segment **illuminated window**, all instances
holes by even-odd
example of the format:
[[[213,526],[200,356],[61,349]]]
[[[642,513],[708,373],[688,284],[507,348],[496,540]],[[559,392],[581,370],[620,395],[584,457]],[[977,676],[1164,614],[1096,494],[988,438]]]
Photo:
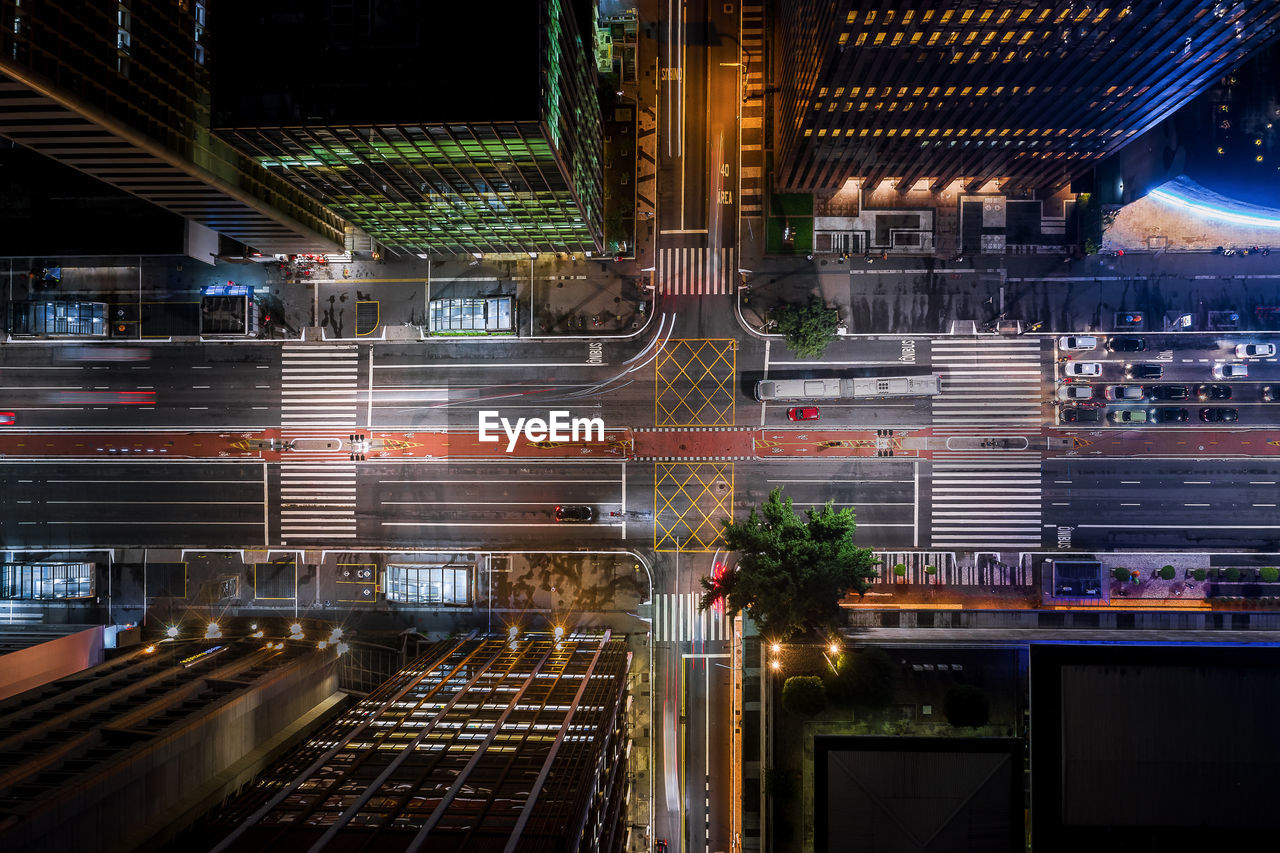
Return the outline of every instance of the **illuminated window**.
[[[856,24],[857,14],[855,11],[850,11],[847,15],[846,24],[852,25]]]
[[[828,93],[828,87],[821,87],[818,94],[820,98],[821,97],[825,98]]]
[[[874,39],[873,46],[878,46],[882,45],[885,37],[885,33],[877,33]]]
[[[953,10],[944,11],[939,20],[940,25],[946,25],[951,19],[953,15]]]
[[[1032,11],[1028,9],[1024,9],[1020,14],[1016,22],[1020,24],[1028,18]]]
[[[918,32],[912,32],[909,43],[914,46],[920,41],[922,34]]]
[[[903,18],[901,23],[904,25],[908,25],[912,22],[914,14],[914,9],[909,9],[904,12]]]
[[[960,92],[961,97],[966,97],[970,95],[972,91],[972,87],[966,86]]]
[[[855,46],[859,47],[863,46],[866,40],[866,33],[862,32],[857,35],[855,42]]]
[[[874,10],[872,11],[868,11],[865,18],[863,22],[864,26],[874,23],[877,14]]]
[[[953,31],[950,32],[949,31],[945,43],[946,47],[952,45],[957,41],[957,33]]]
[[[968,23],[974,11],[970,9],[967,9],[962,12],[960,22],[963,24]]]
[[[934,14],[933,10],[927,10],[923,12],[921,22],[926,23],[930,22]]]
[[[806,137],[810,137],[812,134],[812,129],[808,128],[804,128],[804,134],[802,134]]]
[[[935,31],[930,34],[927,42],[926,46],[932,47],[937,42],[939,37],[939,33]]]
[[[1007,19],[1011,14],[1011,10],[1005,9],[1001,14],[997,21],[997,24],[1004,24]]]
[[[836,89],[833,97],[838,99],[844,97],[845,87],[840,87]]]
[[[983,11],[980,16],[979,21],[980,24],[985,24],[991,16],[991,10],[988,9]]]
[[[842,46],[846,45],[848,41],[849,33],[845,32],[840,35],[838,41],[838,45]]]
[[[897,47],[901,43],[903,36],[902,32],[897,32],[894,36],[891,43],[891,47]]]
[[[204,0],[195,0],[193,7],[193,16],[194,28],[193,32],[195,61],[203,66],[206,60],[204,38],[206,23],[206,6]]]
[[[907,87],[903,86],[898,88],[897,97],[901,98],[906,96],[907,92]]]
[[[1008,43],[1014,36],[1014,31],[1006,31],[1002,37],[1000,41],[1001,45]]]

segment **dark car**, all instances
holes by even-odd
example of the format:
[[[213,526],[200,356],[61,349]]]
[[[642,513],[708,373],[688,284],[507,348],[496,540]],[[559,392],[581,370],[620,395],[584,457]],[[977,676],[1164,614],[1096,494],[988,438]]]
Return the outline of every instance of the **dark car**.
[[[1109,339],[1107,343],[1108,350],[1112,352],[1140,352],[1145,350],[1146,346],[1145,342],[1142,338],[1129,336],[1117,336]]]
[[[795,407],[787,410],[787,417],[792,421],[815,420],[819,418],[819,409],[816,407]]]
[[[1163,367],[1158,364],[1142,363],[1126,365],[1126,376],[1131,379],[1150,380],[1158,380],[1162,378],[1163,374]]]
[[[1174,408],[1154,408],[1149,412],[1151,422],[1156,423],[1186,423],[1189,419],[1189,413],[1187,409],[1183,408]]]
[[[1280,386],[1267,385],[1262,387],[1261,392],[1262,399],[1267,402],[1276,402],[1280,397]]]
[[[1227,385],[1213,384],[1205,384],[1197,387],[1196,391],[1197,397],[1201,400],[1211,400],[1215,401],[1230,400],[1232,396],[1231,387]]]
[[[1199,416],[1202,421],[1211,423],[1220,422],[1236,422],[1239,418],[1238,410],[1233,408],[1202,408],[1199,412]]]
[[[595,516],[595,512],[591,507],[582,505],[566,505],[564,506],[557,506],[555,510],[555,517],[558,522],[589,522],[593,520]]]
[[[1161,385],[1159,386],[1149,386],[1144,389],[1146,396],[1153,400],[1164,401],[1177,401],[1188,400],[1190,397],[1190,389],[1184,385]]]
[[[1103,417],[1103,413],[1101,409],[1097,408],[1079,408],[1074,407],[1062,409],[1061,420],[1064,423],[1100,423]]]

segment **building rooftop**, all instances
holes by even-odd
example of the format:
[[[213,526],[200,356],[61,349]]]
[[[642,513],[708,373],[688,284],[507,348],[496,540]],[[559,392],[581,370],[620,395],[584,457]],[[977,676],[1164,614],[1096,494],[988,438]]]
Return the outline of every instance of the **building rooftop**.
[[[342,8],[300,0],[266,0],[260,3],[219,4],[212,9],[215,126],[292,125],[310,123],[333,125],[536,120],[540,112],[541,1],[513,0],[479,3],[420,3],[413,0],[391,0]]]

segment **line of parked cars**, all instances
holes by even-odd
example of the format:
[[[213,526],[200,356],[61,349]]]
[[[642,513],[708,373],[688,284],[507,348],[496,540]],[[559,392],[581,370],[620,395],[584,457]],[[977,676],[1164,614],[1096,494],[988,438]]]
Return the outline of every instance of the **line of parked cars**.
[[[1215,383],[1192,386],[1177,384],[1144,386],[1135,384],[1093,385],[1070,383],[1059,388],[1058,399],[1072,405],[1062,410],[1061,421],[1065,423],[1097,423],[1104,419],[1103,410],[1108,402],[1133,403],[1149,400],[1153,402],[1174,403],[1195,399],[1202,403],[1216,403],[1230,400],[1233,392],[1229,385]],[[1190,421],[1191,413],[1187,408],[1165,407],[1113,409],[1104,418],[1114,424],[1183,423]],[[1269,343],[1245,343],[1234,346],[1234,357],[1242,361],[1218,363],[1212,367],[1213,379],[1228,380],[1248,378],[1247,360],[1276,358],[1277,346]],[[1058,350],[1068,353],[1081,353],[1098,349],[1100,341],[1096,335],[1065,335],[1058,339]],[[1124,375],[1129,380],[1157,381],[1163,378],[1163,364],[1139,362],[1124,364]],[[1204,423],[1233,423],[1239,421],[1239,409],[1208,404],[1198,409],[1198,418]],[[1140,337],[1124,335],[1107,337],[1105,348],[1112,353],[1141,353],[1147,350],[1146,341]],[[1102,377],[1102,362],[1067,361],[1062,371],[1069,380]],[[1262,388],[1262,399],[1269,402],[1280,400],[1280,385]]]

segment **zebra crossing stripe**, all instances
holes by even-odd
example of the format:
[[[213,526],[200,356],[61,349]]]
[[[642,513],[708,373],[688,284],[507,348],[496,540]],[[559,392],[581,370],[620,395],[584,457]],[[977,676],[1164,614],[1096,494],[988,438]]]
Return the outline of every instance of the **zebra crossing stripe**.
[[[698,607],[700,595],[696,593],[658,593],[654,595],[653,626],[655,642],[714,641],[729,639],[729,621],[726,613],[713,609],[701,612]]]
[[[721,248],[713,251],[700,247],[679,247],[659,249],[658,270],[658,287],[660,292],[672,295],[726,295],[733,292],[733,280],[736,267],[735,250],[731,248]]]

